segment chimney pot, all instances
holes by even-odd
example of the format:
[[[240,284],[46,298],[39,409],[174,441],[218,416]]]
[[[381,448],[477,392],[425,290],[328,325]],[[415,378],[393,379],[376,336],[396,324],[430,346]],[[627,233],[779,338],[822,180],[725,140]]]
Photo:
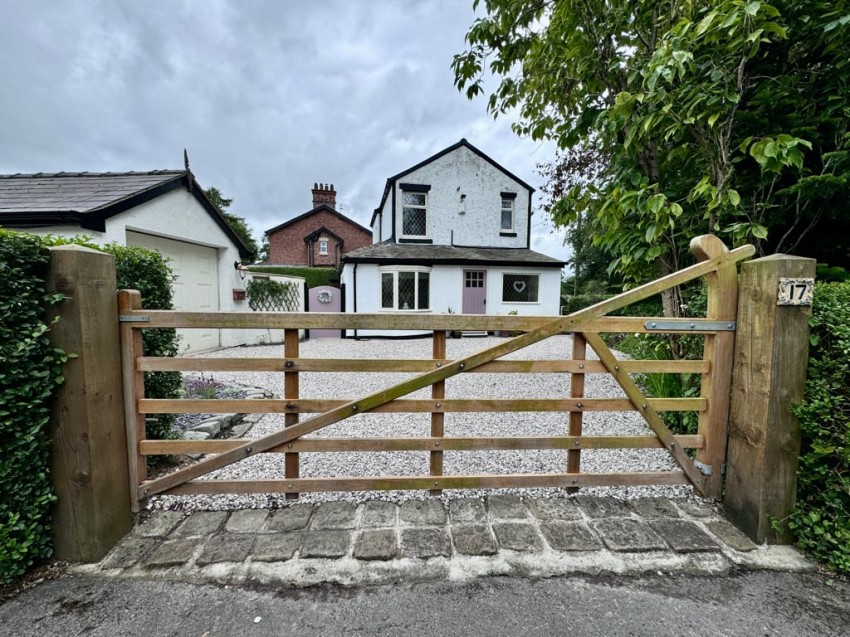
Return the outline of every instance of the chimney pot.
[[[313,208],[323,205],[326,205],[334,209],[336,208],[336,193],[333,184],[321,183],[315,183],[312,191],[313,201]]]

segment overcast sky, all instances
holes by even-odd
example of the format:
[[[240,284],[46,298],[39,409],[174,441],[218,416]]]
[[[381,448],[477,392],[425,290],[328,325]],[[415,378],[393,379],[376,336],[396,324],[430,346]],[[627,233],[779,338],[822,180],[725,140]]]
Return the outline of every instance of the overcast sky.
[[[451,56],[464,50],[464,35],[474,19],[472,0],[252,1],[40,1],[0,0],[0,173],[75,171],[120,171],[182,168],[182,149],[187,147],[193,172],[203,187],[215,186],[234,201],[230,211],[246,218],[259,238],[263,231],[310,209],[313,182],[333,183],[338,193],[338,209],[366,226],[387,178],[464,138],[536,188],[543,183],[534,166],[552,158],[552,146],[514,136],[507,118],[494,121],[487,113],[484,97],[470,102],[452,85]],[[534,217],[532,248],[566,259],[561,236],[539,212]]]

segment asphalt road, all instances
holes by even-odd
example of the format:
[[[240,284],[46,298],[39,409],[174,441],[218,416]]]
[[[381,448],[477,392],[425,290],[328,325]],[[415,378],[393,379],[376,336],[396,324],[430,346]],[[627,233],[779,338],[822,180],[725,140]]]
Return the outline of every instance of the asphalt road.
[[[352,589],[326,587],[298,590],[270,590],[203,586],[166,582],[96,579],[69,575],[39,585],[0,605],[0,634],[4,637],[99,636],[188,637],[316,635],[566,635],[596,636],[645,635],[659,636],[730,635],[850,635],[850,583],[831,581],[821,575],[761,572],[713,578],[680,576],[567,578],[540,579],[494,578],[462,583],[447,582]]]

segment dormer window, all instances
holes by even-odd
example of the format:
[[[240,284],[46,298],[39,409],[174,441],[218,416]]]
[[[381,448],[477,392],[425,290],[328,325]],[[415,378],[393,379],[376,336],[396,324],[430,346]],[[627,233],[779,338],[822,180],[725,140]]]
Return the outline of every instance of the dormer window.
[[[403,199],[402,226],[402,235],[412,237],[425,237],[427,225],[427,193],[409,192],[403,192]]]
[[[427,239],[427,213],[429,185],[419,184],[407,184],[400,184],[402,200],[402,218],[401,237],[416,239]]]
[[[515,234],[515,207],[516,193],[501,192],[500,230],[500,234]]]

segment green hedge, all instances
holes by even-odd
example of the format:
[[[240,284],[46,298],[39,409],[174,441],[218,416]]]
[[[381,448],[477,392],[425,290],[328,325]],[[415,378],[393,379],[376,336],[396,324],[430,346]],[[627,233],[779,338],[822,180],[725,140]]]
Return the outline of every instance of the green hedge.
[[[808,369],[803,402],[793,410],[801,421],[802,447],[798,474],[797,504],[789,525],[800,547],[837,570],[850,574],[850,282],[844,283],[818,283],[815,290],[813,312],[810,324],[812,329]]]
[[[149,249],[112,243],[96,248],[116,256],[117,289],[134,289],[140,291],[143,309],[166,310],[173,309],[171,284],[174,276],[167,259],[158,252]],[[145,356],[176,356],[179,352],[179,337],[174,329],[143,330],[143,352]],[[144,378],[146,397],[170,399],[178,398],[182,383],[181,372],[147,372]],[[175,418],[174,414],[159,414],[148,419],[147,437],[153,439],[173,439],[179,437],[172,429]]]
[[[335,268],[329,267],[307,267],[273,266],[248,266],[249,271],[261,274],[272,274],[288,276],[304,277],[307,288],[312,288],[320,286],[331,285],[338,282],[340,277],[340,271]]]
[[[41,239],[32,235],[0,230],[0,363],[0,584],[8,583],[25,572],[33,563],[52,555],[50,507],[55,498],[48,472],[50,402],[62,380],[62,364],[68,359],[65,353],[50,346],[47,334],[49,327],[44,321],[47,308],[61,300],[61,295],[46,292],[45,278],[49,262],[49,253]]]
[[[88,236],[82,235],[71,238],[48,236],[43,238],[45,245],[80,245],[112,254],[115,258],[117,289],[132,289],[140,291],[143,309],[166,310],[173,309],[171,284],[175,278],[166,258],[157,251],[141,247],[125,246],[115,243],[104,245],[95,245]],[[182,383],[182,375],[178,372],[149,372],[144,374],[145,394],[148,398],[169,399],[178,398]],[[179,352],[179,337],[174,329],[143,330],[143,353],[147,356],[176,356]],[[148,418],[147,437],[153,439],[173,439],[178,437],[172,429],[175,418],[174,414],[159,414]],[[156,457],[150,457],[151,462],[155,462]]]

